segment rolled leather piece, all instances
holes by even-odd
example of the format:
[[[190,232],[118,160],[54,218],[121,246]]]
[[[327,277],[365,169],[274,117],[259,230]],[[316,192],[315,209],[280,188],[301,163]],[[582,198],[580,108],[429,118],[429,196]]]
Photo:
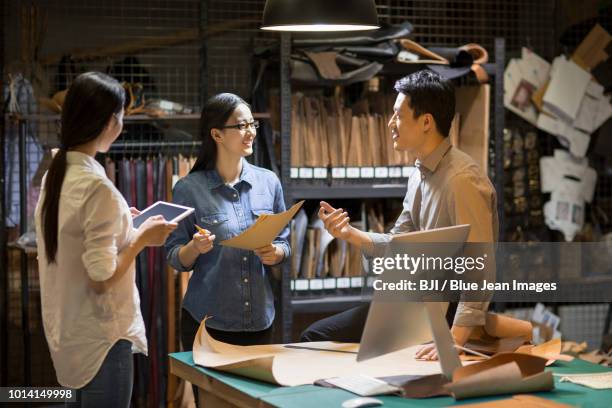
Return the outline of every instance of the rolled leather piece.
[[[398,53],[397,60],[399,62],[411,64],[428,63],[449,64],[449,60],[434,51],[423,46],[415,41],[408,39],[401,39],[399,42],[404,53]],[[441,47],[440,50],[445,51]],[[448,54],[452,54],[449,51]]]
[[[293,45],[297,47],[309,47],[323,45],[371,45],[390,40],[409,37],[413,30],[413,26],[410,22],[406,21],[398,25],[392,25],[372,31],[359,32],[351,36],[339,37],[336,35],[332,38],[294,38]]]
[[[470,43],[459,47],[432,47],[428,49],[449,61],[449,65],[466,66],[473,64],[484,64],[488,62],[488,51],[478,44]]]
[[[472,63],[471,70],[475,75],[479,83],[483,84],[489,82],[489,76],[486,70],[482,65],[478,64],[473,64]]]
[[[462,77],[473,71],[479,83],[485,83],[489,81],[489,76],[485,69],[481,64],[488,62],[488,53],[482,46],[472,43],[459,47],[434,47],[428,48],[424,47],[412,40],[405,39],[398,41],[403,49],[419,56],[419,59],[426,63],[429,69],[448,79],[454,79]],[[407,63],[418,63],[418,59],[414,61],[400,61]]]
[[[474,63],[479,64],[484,64],[488,62],[488,53],[485,48],[477,44],[473,43],[469,43],[459,48],[468,52],[472,57]]]
[[[470,66],[474,61],[473,57],[469,52],[465,50],[460,47],[432,47],[428,50],[447,60],[451,66]]]

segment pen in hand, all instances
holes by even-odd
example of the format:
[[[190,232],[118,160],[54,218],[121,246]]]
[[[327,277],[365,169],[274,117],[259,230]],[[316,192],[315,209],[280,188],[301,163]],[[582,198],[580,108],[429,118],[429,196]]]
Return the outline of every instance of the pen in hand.
[[[194,234],[192,241],[193,245],[197,251],[201,254],[207,253],[213,249],[213,243],[216,237],[209,231],[201,227],[196,224],[194,224],[198,232],[198,233]]]
[[[207,230],[203,228],[196,224],[194,224],[199,233],[203,235],[210,234],[211,234],[210,231]]]

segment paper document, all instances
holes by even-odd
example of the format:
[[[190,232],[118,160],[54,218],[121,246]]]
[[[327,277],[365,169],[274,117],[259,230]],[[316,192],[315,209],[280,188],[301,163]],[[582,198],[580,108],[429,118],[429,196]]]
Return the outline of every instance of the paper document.
[[[606,120],[612,116],[612,105],[604,93],[604,87],[595,81],[591,81],[588,86],[577,114],[577,116],[573,123],[573,127],[584,131],[590,134],[600,127]]]
[[[585,156],[589,146],[590,140],[590,135],[565,123],[562,121],[543,114],[538,117],[536,125],[539,129],[554,135],[558,137],[559,141],[563,146],[568,148],[573,155],[578,158],[582,158]]]
[[[438,361],[421,361],[415,359],[415,355],[420,346],[414,346],[366,361],[360,363],[355,360],[355,353],[359,348],[359,344],[326,342],[296,343],[288,346],[279,344],[250,346],[235,346],[215,340],[208,333],[205,325],[206,317],[202,322],[196,335],[193,346],[193,361],[198,365],[284,386],[294,386],[312,384],[324,375],[341,382],[355,384],[362,393],[362,380],[351,382],[347,377],[366,376],[363,381],[374,382],[376,377],[402,376],[425,376],[424,380],[438,378],[433,374],[440,374],[440,365]],[[535,356],[516,353],[501,353],[485,361],[460,367],[455,370],[452,383],[444,385],[447,381],[438,384],[438,388],[433,395],[452,395],[457,399],[506,393],[525,393],[551,390],[554,386],[552,372],[544,371],[546,359]],[[412,388],[414,383],[409,383],[403,393]]]
[[[550,63],[526,47],[522,47],[521,52],[521,69],[525,74],[538,88],[544,85],[548,81],[551,65]]]
[[[580,385],[595,389],[612,389],[612,372],[604,372],[602,373],[576,374],[557,375],[561,377],[560,382],[569,382]]]
[[[538,101],[543,97],[546,84],[548,80],[551,67],[550,63],[528,49],[523,47],[522,54],[520,59],[511,59],[504,73],[504,106],[534,125],[537,123],[538,115],[538,110],[541,106]]]
[[[440,373],[439,361],[418,361],[414,357],[419,345],[361,363],[356,362],[356,353],[360,345],[349,343],[321,342],[295,343],[289,346],[280,344],[248,346],[235,346],[215,340],[208,333],[205,326],[205,319],[201,324],[193,344],[193,361],[198,365],[284,386],[294,386],[312,384],[323,377],[342,377],[360,375],[379,377],[399,375],[427,375]]]
[[[221,242],[220,245],[236,248],[250,250],[254,250],[271,244],[281,231],[291,220],[303,205],[304,201],[300,201],[294,205],[288,210],[282,213],[276,214],[264,214],[259,217],[253,225],[241,234],[232,238]]]
[[[559,56],[554,60],[551,73],[551,81],[543,98],[544,106],[554,114],[565,122],[571,124],[576,117],[581,102],[591,79],[591,75],[572,61],[567,59],[563,56]]]

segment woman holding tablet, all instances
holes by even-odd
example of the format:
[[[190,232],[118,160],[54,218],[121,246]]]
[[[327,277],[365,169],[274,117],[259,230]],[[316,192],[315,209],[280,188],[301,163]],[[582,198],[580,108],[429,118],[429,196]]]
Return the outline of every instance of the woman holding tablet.
[[[174,188],[173,201],[178,204],[195,208],[195,213],[187,217],[171,235],[166,244],[169,263],[179,271],[193,271],[183,302],[181,329],[183,345],[187,351],[191,349],[200,322],[207,316],[211,317],[206,323],[208,332],[217,340],[240,345],[265,344],[271,342],[271,332],[275,311],[268,266],[280,264],[290,256],[290,247],[288,243],[289,227],[284,228],[270,246],[251,251],[221,246],[216,243],[240,234],[252,225],[260,215],[285,211],[282,188],[278,177],[271,171],[249,164],[244,158],[252,154],[254,141],[259,123],[255,121],[246,102],[234,94],[224,93],[211,97],[203,107],[201,122],[202,150],[190,174],[179,181]]]
[[[59,383],[63,386],[78,389],[76,407],[129,407],[133,382],[133,351],[147,353],[144,321],[141,316],[139,295],[135,283],[135,258],[144,247],[162,245],[176,224],[168,223],[161,217],[151,217],[137,229],[132,229],[132,214],[124,199],[106,175],[105,170],[94,158],[97,152],[106,152],[122,131],[124,90],[116,80],[102,73],[90,72],[78,76],[68,90],[62,112],[61,121],[60,147],[53,159],[43,182],[43,188],[35,212],[43,321],[45,333]]]

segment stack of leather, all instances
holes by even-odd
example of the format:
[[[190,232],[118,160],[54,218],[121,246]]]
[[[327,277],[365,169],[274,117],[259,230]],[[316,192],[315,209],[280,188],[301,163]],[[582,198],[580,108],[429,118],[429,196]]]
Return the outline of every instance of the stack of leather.
[[[403,210],[403,206],[402,201],[398,199],[399,200],[390,200],[371,202],[366,203],[366,210],[368,226],[368,232],[379,233],[386,233],[390,231]]]
[[[291,167],[355,167],[400,166],[409,165],[414,161],[406,152],[395,152],[390,131],[387,124],[391,115],[388,100],[394,97],[375,94],[354,104],[351,108],[344,107],[344,101],[339,97],[307,96],[297,92],[292,99]],[[370,100],[376,101],[376,105],[371,105]],[[386,101],[381,106],[377,103],[382,101]]]
[[[323,223],[315,216],[305,229],[304,226],[296,228],[296,223],[292,227],[292,248],[295,260],[292,265],[292,277],[304,279],[335,277],[345,277],[362,276],[363,272],[361,251],[341,240],[334,239],[324,228]],[[354,222],[350,225],[363,229],[363,222]]]
[[[324,228],[322,221],[318,218],[316,213],[312,214],[309,221],[305,211],[301,210],[292,221],[291,228],[292,262],[292,273],[293,279],[301,278],[306,279],[332,277],[352,277],[363,276],[364,270],[362,263],[363,259],[361,251],[341,240],[333,238]],[[389,231],[402,210],[402,202],[398,201],[376,202],[368,202],[365,206],[365,210],[369,232],[382,233]],[[357,221],[350,224],[357,228],[364,231],[364,221]]]
[[[318,87],[331,86],[342,86],[367,81],[382,71],[385,64],[393,62],[400,49],[396,40],[409,37],[412,31],[412,25],[407,21],[397,25],[384,25],[378,30],[345,35],[334,33],[320,35],[310,38],[299,36],[293,40],[293,52],[291,56],[291,78],[294,83]],[[262,49],[255,53],[264,56],[266,51]]]

